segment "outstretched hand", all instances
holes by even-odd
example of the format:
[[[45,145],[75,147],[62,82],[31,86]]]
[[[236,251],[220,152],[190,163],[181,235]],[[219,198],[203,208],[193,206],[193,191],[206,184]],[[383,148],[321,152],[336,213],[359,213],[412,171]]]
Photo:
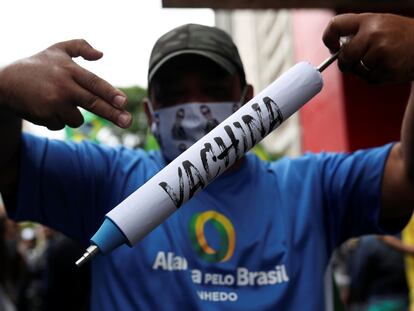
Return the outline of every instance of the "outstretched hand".
[[[368,81],[376,83],[381,82],[405,82],[414,80],[414,59],[411,46],[414,46],[414,19],[404,17],[390,14],[378,14],[367,13],[363,14],[346,14],[335,16],[331,21],[324,32],[323,39],[326,46],[333,52],[339,51],[339,37],[349,37],[349,41],[343,48],[338,59],[338,64],[341,70],[345,72],[351,72]]]
[[[79,127],[83,122],[83,116],[77,107],[81,107],[111,121],[122,128],[126,128],[130,126],[132,120],[131,116],[125,109],[127,102],[126,95],[99,77],[83,68],[74,62],[72,58],[80,56],[87,60],[93,61],[101,58],[103,54],[89,45],[85,40],[73,40],[58,43],[35,55],[15,62],[0,70],[0,106],[5,106],[18,115],[36,124],[43,125],[52,130],[62,129],[66,125],[73,127]]]

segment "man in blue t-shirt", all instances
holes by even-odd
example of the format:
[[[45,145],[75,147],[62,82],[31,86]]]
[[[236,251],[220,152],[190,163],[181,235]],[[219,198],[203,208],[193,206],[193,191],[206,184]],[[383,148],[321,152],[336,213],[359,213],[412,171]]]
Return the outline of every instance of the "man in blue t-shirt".
[[[350,154],[307,154],[296,159],[285,159],[272,163],[263,162],[252,154],[248,154],[180,209],[133,248],[123,246],[109,254],[95,258],[92,264],[92,310],[323,310],[323,275],[333,248],[349,237],[368,233],[399,230],[410,216],[414,199],[413,182],[413,104],[410,100],[404,122],[401,142]],[[76,144],[50,140],[23,134],[17,149],[11,151],[9,171],[1,174],[0,186],[9,214],[13,219],[38,221],[86,244],[101,223],[107,212],[144,183],[184,150],[204,135],[206,123],[201,107],[207,107],[214,119],[221,121],[254,95],[252,86],[246,83],[244,71],[237,49],[229,36],[216,28],[190,24],[174,29],[157,40],[151,55],[148,78],[149,99],[144,103],[151,128],[161,145],[161,151],[147,153],[141,150],[115,149],[90,143]],[[406,47],[414,43],[414,36],[403,36],[401,29],[414,31],[413,20],[391,15],[351,15],[337,16],[325,31],[324,40],[331,50],[336,51],[340,36],[355,35],[341,53],[340,65],[368,79],[412,80],[414,62]],[[174,135],[174,125],[178,114],[183,135]],[[383,32],[373,35],[372,23]],[[8,99],[7,104],[13,112],[13,101]]]

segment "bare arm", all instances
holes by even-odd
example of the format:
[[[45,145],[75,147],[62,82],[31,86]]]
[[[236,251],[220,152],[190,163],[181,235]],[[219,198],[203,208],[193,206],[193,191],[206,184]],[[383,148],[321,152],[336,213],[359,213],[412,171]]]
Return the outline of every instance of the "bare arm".
[[[0,106],[0,134],[1,132],[0,147],[1,150],[0,155],[0,192],[7,203],[10,199],[14,197],[14,193],[16,188],[18,179],[19,153],[19,147],[21,132],[21,119],[12,112],[3,106]]]
[[[66,125],[77,127],[83,123],[83,118],[78,108],[81,107],[111,121],[121,127],[126,128],[131,124],[131,115],[124,110],[127,102],[126,95],[105,81],[76,64],[71,58],[80,56],[88,60],[97,60],[102,57],[102,53],[94,49],[85,40],[72,40],[58,43],[37,54],[0,69],[0,174],[0,192],[7,200],[14,196],[18,179],[18,171],[20,154],[19,147],[21,132],[21,118],[25,119],[53,130],[61,129]]]
[[[381,212],[381,221],[389,220],[396,223],[408,220],[413,212],[414,204],[414,165],[413,161],[414,153],[414,90],[412,86],[410,95],[403,122],[401,133],[401,142],[396,144],[391,151],[385,166],[382,188],[382,196],[383,208]]]
[[[353,73],[370,82],[410,82],[414,80],[414,59],[412,49],[414,45],[414,19],[388,14],[345,14],[334,17],[325,31],[323,39],[328,48],[332,51],[339,50],[339,37],[348,36],[352,39],[346,44],[339,56],[339,65],[341,70]],[[401,141],[394,145],[386,162],[382,184],[382,207],[380,219],[382,223],[390,227],[401,224],[409,219],[414,207],[414,95],[413,87],[404,117],[401,133]]]
[[[413,255],[414,255],[414,246],[408,245],[404,243],[400,240],[397,238],[393,236],[389,236],[385,235],[386,236],[379,236],[378,238],[384,243],[398,251],[399,251],[406,254]]]

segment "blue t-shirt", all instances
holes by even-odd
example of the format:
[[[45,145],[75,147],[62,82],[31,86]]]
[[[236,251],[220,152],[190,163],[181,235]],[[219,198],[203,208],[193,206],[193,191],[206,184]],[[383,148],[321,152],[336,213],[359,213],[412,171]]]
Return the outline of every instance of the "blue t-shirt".
[[[100,256],[93,260],[92,310],[286,310],[323,310],[323,276],[332,251],[340,243],[350,237],[368,233],[380,232],[378,217],[380,206],[380,188],[384,164],[392,145],[382,147],[348,154],[321,153],[305,155],[296,159],[284,159],[271,163],[261,161],[254,154],[248,154],[240,169],[222,175],[186,204],[133,248],[122,246],[106,256]],[[49,140],[23,134],[19,192],[17,206],[9,207],[9,214],[16,220],[33,220],[54,228],[86,244],[103,220],[105,214],[166,165],[159,152],[146,153],[142,150],[116,149],[85,142],[80,144]]]

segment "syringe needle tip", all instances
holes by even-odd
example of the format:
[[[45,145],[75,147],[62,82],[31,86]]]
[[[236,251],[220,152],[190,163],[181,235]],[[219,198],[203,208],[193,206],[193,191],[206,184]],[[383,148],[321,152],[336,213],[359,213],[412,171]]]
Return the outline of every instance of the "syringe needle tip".
[[[340,52],[341,52],[341,48],[340,50],[333,54],[318,66],[317,69],[320,72],[322,72],[331,64],[337,59]]]
[[[99,252],[99,248],[95,245],[92,245],[88,247],[85,252],[80,259],[77,260],[75,264],[79,267],[92,258]]]

